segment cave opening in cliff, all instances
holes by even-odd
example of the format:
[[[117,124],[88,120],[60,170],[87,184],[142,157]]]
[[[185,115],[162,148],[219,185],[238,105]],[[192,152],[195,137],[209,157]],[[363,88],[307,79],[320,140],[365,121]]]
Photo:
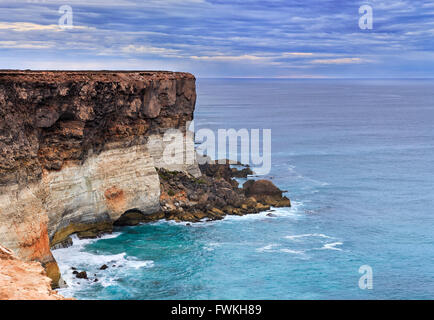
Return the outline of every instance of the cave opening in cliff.
[[[131,209],[122,214],[120,218],[114,222],[114,226],[134,226],[139,224],[145,221],[146,219],[146,215],[141,211],[137,209]]]

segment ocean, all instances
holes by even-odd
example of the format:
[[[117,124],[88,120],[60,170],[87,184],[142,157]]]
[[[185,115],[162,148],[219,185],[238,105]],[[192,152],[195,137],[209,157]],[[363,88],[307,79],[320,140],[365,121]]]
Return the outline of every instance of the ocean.
[[[271,172],[261,178],[271,179],[293,202],[292,208],[273,209],[273,217],[264,213],[239,217],[230,216],[221,221],[190,225],[164,221],[132,227],[118,228],[115,233],[96,240],[74,240],[74,246],[53,251],[69,288],[59,290],[62,294],[82,299],[433,299],[434,293],[434,80],[333,80],[199,79],[197,83],[198,99],[195,115],[195,128],[272,129]],[[368,266],[372,271],[372,288],[360,287],[360,266]],[[87,271],[90,280],[80,280],[73,277],[71,267]],[[108,270],[98,270],[103,264],[107,264]]]

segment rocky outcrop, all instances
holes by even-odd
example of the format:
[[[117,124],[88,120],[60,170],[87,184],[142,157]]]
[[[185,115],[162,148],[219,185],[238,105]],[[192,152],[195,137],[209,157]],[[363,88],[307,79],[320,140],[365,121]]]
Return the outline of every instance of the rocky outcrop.
[[[0,246],[0,300],[64,300],[64,298],[55,291],[51,290],[51,279],[47,277],[44,269],[39,262],[25,262],[20,260],[14,255],[12,251]]]
[[[283,191],[274,185],[271,181],[265,180],[256,180],[258,181],[249,180],[243,184],[243,189],[246,196],[255,198],[256,201],[273,206],[278,207],[290,207],[291,205],[290,201],[287,197],[283,196]]]
[[[161,186],[161,195],[160,200],[162,212],[158,218],[164,218],[168,220],[196,222],[203,220],[211,221],[223,219],[227,215],[242,215],[258,213],[264,211],[269,210],[271,206],[278,207],[291,207],[290,199],[282,195],[283,191],[276,187],[272,182],[265,180],[254,181],[249,179],[243,186],[250,185],[254,188],[239,188],[238,183],[233,177],[244,177],[253,172],[248,168],[239,169],[231,168],[229,164],[208,163],[200,166],[200,170],[204,173],[199,179],[183,172],[170,171],[163,169],[158,169]]]
[[[253,184],[260,187],[266,181],[266,188],[254,188],[255,192],[252,194],[244,189],[238,187],[238,183],[233,177],[243,176],[247,173],[246,168],[239,170],[232,168],[227,164],[210,163],[199,166],[204,174],[197,178],[188,173],[163,169],[158,169],[160,181],[161,194],[160,199],[161,211],[151,215],[145,215],[137,211],[132,211],[125,214],[116,222],[117,225],[126,226],[163,219],[177,221],[195,222],[221,220],[227,215],[236,215],[240,216],[257,213],[268,210],[272,207],[291,207],[290,200],[282,195],[283,191],[279,189],[272,183],[266,180],[254,181],[249,179],[245,185]]]
[[[155,167],[182,171],[197,177],[200,173],[194,158],[184,162],[167,164],[161,160],[165,141],[162,136],[169,130],[176,129],[183,133],[185,139],[179,143],[193,146],[192,135],[186,131],[187,122],[192,121],[196,98],[194,77],[186,73],[156,72],[61,72],[1,71],[0,79],[0,244],[13,249],[24,261],[41,261],[56,286],[60,275],[49,246],[56,247],[68,244],[70,235],[75,233],[82,237],[94,237],[103,232],[110,232],[114,223],[126,212],[134,211],[152,215],[159,212],[160,185]]]

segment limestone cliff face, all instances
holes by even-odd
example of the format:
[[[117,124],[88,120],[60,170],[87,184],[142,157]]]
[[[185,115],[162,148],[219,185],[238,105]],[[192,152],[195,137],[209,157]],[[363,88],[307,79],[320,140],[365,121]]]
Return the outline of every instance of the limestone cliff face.
[[[59,72],[3,71],[0,76],[0,244],[13,250],[22,259],[40,261],[55,283],[59,278],[58,269],[49,247],[61,244],[73,233],[88,236],[111,230],[113,223],[126,212],[134,210],[148,215],[159,211],[160,183],[155,167],[188,172],[197,176],[200,172],[194,160],[189,162],[166,165],[161,159],[164,147],[161,138],[167,130],[178,129],[185,133],[187,144],[192,144],[191,137],[185,131],[187,123],[192,120],[196,101],[195,78],[188,73],[156,72]]]

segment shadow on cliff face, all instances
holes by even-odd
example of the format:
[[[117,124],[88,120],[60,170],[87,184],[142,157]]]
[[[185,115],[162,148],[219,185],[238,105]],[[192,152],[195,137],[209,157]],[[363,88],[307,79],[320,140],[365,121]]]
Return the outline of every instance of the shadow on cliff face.
[[[135,209],[131,209],[131,210],[126,211],[120,218],[113,223],[114,226],[119,226],[117,227],[126,226],[135,226],[141,223],[148,222],[156,221],[164,218],[165,217],[163,212],[159,212],[151,214],[146,214],[139,210]]]
[[[136,225],[142,222],[145,218],[145,214],[139,210],[135,209],[133,209],[125,212],[119,219],[114,222],[114,226],[127,226]]]

